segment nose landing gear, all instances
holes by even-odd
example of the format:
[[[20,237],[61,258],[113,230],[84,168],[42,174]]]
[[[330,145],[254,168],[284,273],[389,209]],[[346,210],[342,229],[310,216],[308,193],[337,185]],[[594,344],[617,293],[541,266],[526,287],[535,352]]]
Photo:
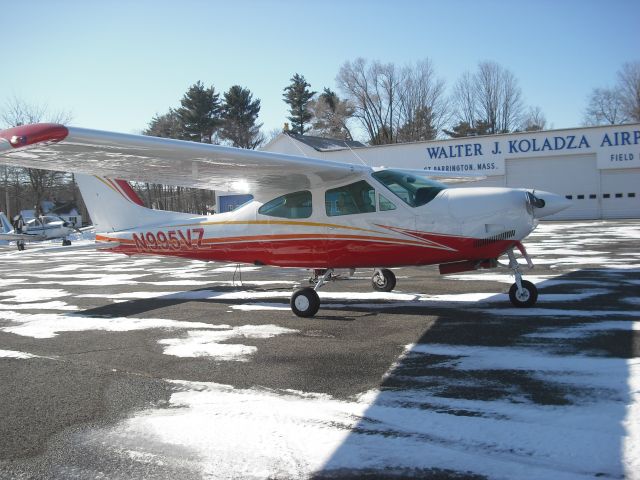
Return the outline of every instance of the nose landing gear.
[[[532,283],[522,279],[522,274],[520,270],[520,265],[517,261],[512,247],[507,252],[509,260],[509,267],[514,272],[515,282],[511,287],[509,291],[509,297],[512,304],[517,307],[524,308],[532,306],[536,303],[538,296],[537,287]],[[519,244],[517,246],[527,261],[529,268],[533,267],[531,260],[523,246]]]

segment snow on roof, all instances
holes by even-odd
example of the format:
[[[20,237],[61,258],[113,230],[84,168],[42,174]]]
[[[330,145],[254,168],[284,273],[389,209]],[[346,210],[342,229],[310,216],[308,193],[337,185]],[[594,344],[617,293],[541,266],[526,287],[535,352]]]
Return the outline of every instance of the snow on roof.
[[[365,145],[361,142],[312,136],[296,134],[289,132],[285,134],[292,138],[313,148],[318,151],[327,151],[342,150],[352,148],[364,147]]]

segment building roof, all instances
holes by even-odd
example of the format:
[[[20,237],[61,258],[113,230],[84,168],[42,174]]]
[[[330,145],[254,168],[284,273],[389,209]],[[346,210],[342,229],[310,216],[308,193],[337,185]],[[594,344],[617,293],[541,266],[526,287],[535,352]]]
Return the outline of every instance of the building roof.
[[[326,151],[343,150],[351,148],[365,147],[363,143],[356,141],[352,141],[304,135],[297,134],[289,132],[286,132],[285,134],[298,141],[318,151]]]

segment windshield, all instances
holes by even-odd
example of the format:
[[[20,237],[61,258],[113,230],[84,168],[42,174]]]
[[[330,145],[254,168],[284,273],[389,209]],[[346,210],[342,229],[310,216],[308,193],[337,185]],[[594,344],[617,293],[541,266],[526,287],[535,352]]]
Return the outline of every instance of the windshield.
[[[381,183],[399,198],[412,207],[416,207],[427,204],[441,191],[448,187],[445,185],[427,178],[399,170],[382,170],[372,174],[373,177]]]

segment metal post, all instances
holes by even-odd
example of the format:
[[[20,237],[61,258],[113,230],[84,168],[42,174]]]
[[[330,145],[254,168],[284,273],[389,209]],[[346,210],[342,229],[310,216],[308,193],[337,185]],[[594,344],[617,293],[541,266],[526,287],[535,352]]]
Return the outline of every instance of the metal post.
[[[7,217],[11,222],[12,216],[10,210],[9,195],[8,182],[8,168],[5,164],[4,169],[4,177],[5,199],[5,204],[6,212],[5,212]]]

